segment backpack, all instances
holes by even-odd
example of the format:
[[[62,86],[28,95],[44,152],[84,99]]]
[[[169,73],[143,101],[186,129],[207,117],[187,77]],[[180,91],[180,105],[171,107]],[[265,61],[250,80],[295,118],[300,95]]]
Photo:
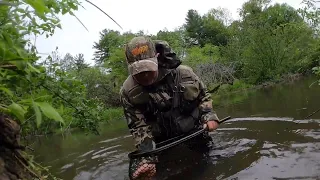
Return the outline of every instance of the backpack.
[[[158,66],[162,68],[169,69],[174,69],[178,67],[182,62],[177,56],[175,52],[174,52],[166,41],[160,40],[154,40],[155,45],[157,53],[159,53],[158,60]]]

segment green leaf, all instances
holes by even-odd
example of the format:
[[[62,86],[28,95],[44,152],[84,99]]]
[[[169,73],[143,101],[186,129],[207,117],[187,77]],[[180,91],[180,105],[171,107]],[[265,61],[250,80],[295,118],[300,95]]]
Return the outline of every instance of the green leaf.
[[[4,91],[6,93],[10,96],[12,97],[13,95],[12,91],[11,91],[8,89],[4,87],[0,87],[0,90]]]
[[[78,10],[78,8],[77,4],[76,4],[72,2],[67,2],[70,7],[71,8],[75,10]]]
[[[28,98],[27,99],[23,99],[17,102],[21,104],[26,104],[31,105],[32,103],[32,99]]]
[[[27,63],[27,64],[31,70],[35,72],[40,73],[40,71],[29,63]]]
[[[44,1],[40,0],[26,0],[26,4],[27,3],[33,7],[39,15],[44,15],[45,12],[48,12],[48,8],[45,6]]]
[[[0,41],[0,53],[4,53],[2,54],[3,58],[2,56],[2,61],[6,61],[17,58],[17,56],[15,54],[8,50],[8,49],[12,47],[8,47],[7,44],[2,41]]]
[[[21,70],[25,69],[27,65],[25,61],[22,61],[18,60],[16,61],[10,61],[10,63],[11,63],[17,67],[17,68]]]
[[[20,57],[24,59],[25,61],[26,57],[26,53],[25,50],[19,47],[15,46],[13,46],[13,48],[19,56]]]
[[[56,109],[52,107],[49,103],[43,102],[34,102],[38,105],[45,116],[51,119],[64,123],[64,121],[62,117],[60,115],[56,110]]]
[[[2,30],[2,34],[6,42],[8,43],[9,47],[13,47],[14,45],[11,37],[9,37],[10,35],[3,31]]]
[[[36,121],[37,127],[39,127],[42,121],[42,116],[39,108],[35,102],[33,100],[32,102],[33,108],[35,112],[36,117]]]
[[[12,114],[14,114],[20,121],[24,121],[24,116],[26,112],[25,108],[24,110],[23,107],[18,104],[14,102],[9,106],[8,107],[8,108]]]
[[[6,113],[8,112],[8,110],[6,106],[2,104],[0,104],[0,111]]]
[[[62,15],[64,15],[69,11],[67,9],[63,8],[62,11]]]

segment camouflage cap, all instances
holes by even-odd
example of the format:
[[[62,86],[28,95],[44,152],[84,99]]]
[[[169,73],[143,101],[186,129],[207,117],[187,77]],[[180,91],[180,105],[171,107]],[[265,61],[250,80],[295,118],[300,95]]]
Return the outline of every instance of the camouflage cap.
[[[154,42],[150,38],[143,36],[133,38],[125,47],[125,52],[127,60],[129,72],[132,75],[138,74],[138,73],[146,71],[157,71],[158,69],[158,63],[156,55],[156,51]]]

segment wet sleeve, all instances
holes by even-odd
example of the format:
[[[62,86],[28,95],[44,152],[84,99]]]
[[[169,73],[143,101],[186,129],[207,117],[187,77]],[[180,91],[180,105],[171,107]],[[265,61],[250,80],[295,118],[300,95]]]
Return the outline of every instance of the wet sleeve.
[[[212,102],[211,94],[209,93],[208,92],[206,87],[204,83],[199,79],[200,97],[199,95],[200,101],[199,108],[201,116],[201,121],[204,123],[211,120],[215,120],[219,121],[219,119],[216,113],[213,109]]]
[[[199,86],[200,93],[199,98],[198,96],[200,102],[199,105],[200,119],[202,123],[204,123],[211,120],[215,120],[219,121],[218,117],[216,113],[213,109],[212,102],[211,94],[209,93],[208,93],[206,85],[203,82],[200,77],[195,74],[192,69],[191,73],[194,78],[195,78]]]
[[[123,89],[121,89],[120,92],[120,98],[124,111],[124,115],[127,121],[127,123],[129,130],[133,137],[135,141],[135,145],[138,150],[145,151],[155,149],[155,145],[151,131],[151,126],[146,123],[145,118],[145,117],[139,108],[138,108],[131,103],[130,102],[128,97]]]

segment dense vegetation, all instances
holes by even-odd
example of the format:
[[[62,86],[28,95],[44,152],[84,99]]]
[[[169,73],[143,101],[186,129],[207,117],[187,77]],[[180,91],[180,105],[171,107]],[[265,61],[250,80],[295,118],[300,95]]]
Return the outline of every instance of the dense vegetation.
[[[0,150],[4,152],[4,148],[16,143],[18,134],[27,135],[49,133],[59,130],[63,132],[75,127],[83,130],[98,133],[99,122],[122,118],[118,95],[119,89],[128,74],[123,49],[123,45],[133,37],[137,35],[145,35],[144,31],[136,33],[129,32],[123,33],[109,29],[102,30],[100,34],[100,40],[92,45],[96,50],[94,55],[95,65],[91,66],[85,63],[83,54],[73,55],[69,54],[61,55],[57,48],[46,60],[40,60],[30,37],[42,35],[50,36],[54,34],[55,29],[61,27],[57,14],[73,14],[82,5],[76,0],[64,0],[60,1],[46,0],[27,0],[17,1],[0,1],[0,132]],[[154,39],[160,39],[168,41],[184,63],[194,68],[204,79],[209,88],[213,88],[219,81],[212,70],[217,68],[229,70],[236,79],[233,86],[227,85],[229,89],[257,85],[265,82],[278,80],[288,75],[299,73],[303,74],[312,71],[320,75],[320,67],[319,10],[313,1],[305,1],[306,8],[297,10],[286,4],[269,5],[269,0],[251,0],[243,4],[239,20],[232,21],[226,9],[213,9],[201,16],[196,10],[188,10],[185,23],[173,31],[163,30],[154,35],[149,35]],[[17,175],[28,174],[24,177],[36,176],[34,172],[29,169],[28,173],[21,170],[30,164],[12,166]],[[7,156],[5,152],[0,157],[0,162]],[[11,162],[9,157],[3,161]],[[14,124],[20,124],[21,130]],[[15,145],[13,149],[22,147]]]

